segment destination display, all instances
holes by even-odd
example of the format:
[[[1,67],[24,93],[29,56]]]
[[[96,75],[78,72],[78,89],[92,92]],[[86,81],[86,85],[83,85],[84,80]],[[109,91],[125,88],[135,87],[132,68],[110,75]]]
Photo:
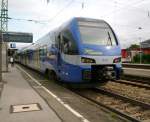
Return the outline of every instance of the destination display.
[[[3,33],[3,41],[6,42],[13,42],[26,43],[32,43],[33,41],[33,34],[32,33],[28,33],[16,32],[7,32]]]

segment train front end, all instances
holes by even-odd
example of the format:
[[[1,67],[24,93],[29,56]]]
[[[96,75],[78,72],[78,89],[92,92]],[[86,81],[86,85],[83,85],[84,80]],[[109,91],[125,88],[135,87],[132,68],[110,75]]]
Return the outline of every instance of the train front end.
[[[96,83],[94,82],[103,83],[113,79],[119,79],[120,77],[121,72],[122,68],[121,61],[121,52],[120,45],[116,36],[114,32],[110,26],[104,21],[103,20],[99,20],[83,18],[77,18],[72,22],[70,31],[75,42],[71,48],[71,49],[76,48],[77,52],[77,53],[69,55],[64,55],[64,61],[70,65],[66,66],[64,72],[67,72],[66,80],[76,83]]]
[[[80,34],[80,43],[81,47],[80,49],[79,47],[81,56],[80,59],[80,65],[82,69],[82,80],[87,81],[92,81],[105,82],[114,79],[119,79],[120,77],[121,72],[122,68],[121,63],[121,52],[120,45],[116,36],[114,32],[110,26],[104,21],[100,20],[90,20],[82,19],[78,21],[78,25]]]

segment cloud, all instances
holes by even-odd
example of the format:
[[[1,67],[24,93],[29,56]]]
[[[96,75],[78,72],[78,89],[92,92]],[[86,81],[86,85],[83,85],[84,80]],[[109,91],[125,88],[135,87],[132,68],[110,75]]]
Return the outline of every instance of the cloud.
[[[117,34],[123,46],[125,44],[128,45],[136,42],[133,40],[138,40],[139,36],[140,37],[144,40],[150,38],[149,34],[150,32],[149,27],[150,29],[150,17],[148,17],[147,12],[150,11],[150,1],[142,0],[134,0],[130,1],[126,0],[92,0],[86,0],[80,1],[82,0],[51,0],[49,4],[46,4],[47,0],[9,0],[9,16],[15,18],[34,19],[39,21],[44,20],[49,20],[47,23],[43,24],[31,22],[23,21],[18,21],[10,20],[9,23],[9,30],[18,31],[32,32],[35,36],[34,40],[36,40],[50,30],[56,26],[60,25],[61,23],[74,16],[81,16],[102,19],[106,20],[113,28]],[[84,1],[84,7],[83,9],[82,7],[82,2]],[[142,27],[142,30],[139,30],[138,27]]]

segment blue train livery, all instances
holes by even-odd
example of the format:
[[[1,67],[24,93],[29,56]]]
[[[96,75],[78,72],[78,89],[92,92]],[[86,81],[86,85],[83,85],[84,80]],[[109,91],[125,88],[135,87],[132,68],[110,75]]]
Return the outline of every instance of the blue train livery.
[[[108,23],[103,20],[94,19],[88,18],[76,17],[63,24],[58,28],[50,32],[40,39],[33,44],[25,48],[20,50],[17,55],[17,60],[21,63],[41,72],[46,74],[46,76],[52,79],[59,79],[59,81],[71,83],[93,83],[97,82],[100,83],[104,83],[112,79],[119,79],[120,77],[122,67],[121,62],[121,52],[120,45],[118,41],[117,37],[113,30]]]

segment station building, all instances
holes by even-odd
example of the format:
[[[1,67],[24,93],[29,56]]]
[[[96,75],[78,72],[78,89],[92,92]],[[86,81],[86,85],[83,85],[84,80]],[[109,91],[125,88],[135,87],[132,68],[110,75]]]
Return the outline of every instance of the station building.
[[[140,43],[141,50],[140,48],[138,48],[130,50],[126,49],[122,49],[122,61],[125,62],[130,62],[133,58],[133,57],[141,52],[142,54],[146,54],[150,55],[150,39],[147,40]]]
[[[150,39],[148,40],[147,40],[143,42],[141,42],[142,53],[143,52],[145,54],[150,54]]]

